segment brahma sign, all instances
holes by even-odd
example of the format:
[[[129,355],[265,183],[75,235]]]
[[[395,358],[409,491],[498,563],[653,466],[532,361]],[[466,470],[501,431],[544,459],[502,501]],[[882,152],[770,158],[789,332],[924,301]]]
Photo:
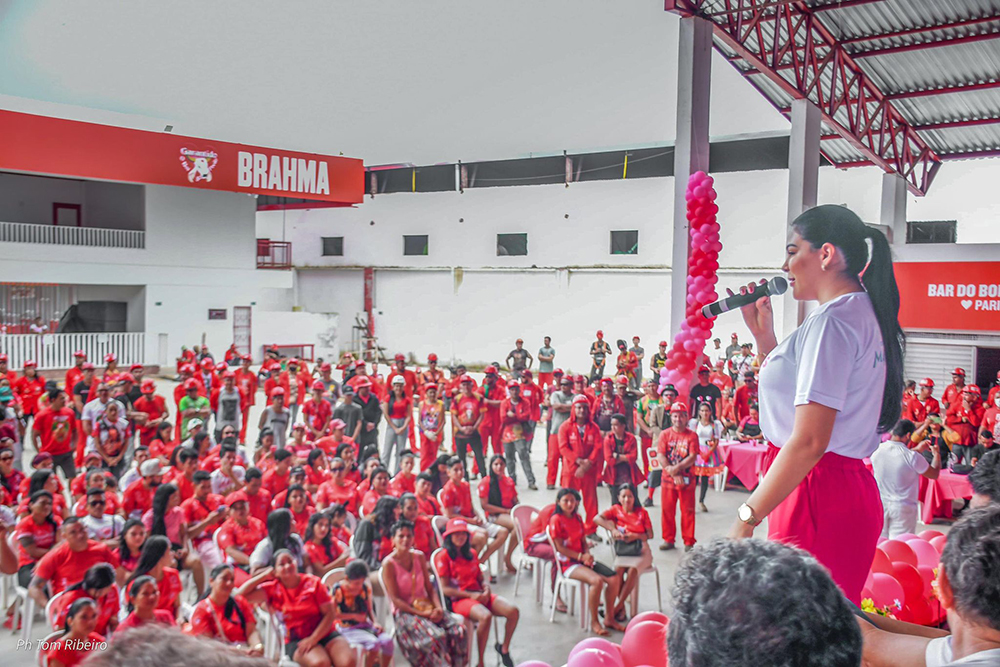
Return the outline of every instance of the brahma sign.
[[[347,205],[363,202],[365,168],[359,159],[294,152],[54,118],[0,110],[0,170],[130,182],[167,185],[293,197]]]
[[[900,323],[904,328],[967,331],[1000,331],[1000,262],[972,262],[900,263],[893,265],[901,296]]]

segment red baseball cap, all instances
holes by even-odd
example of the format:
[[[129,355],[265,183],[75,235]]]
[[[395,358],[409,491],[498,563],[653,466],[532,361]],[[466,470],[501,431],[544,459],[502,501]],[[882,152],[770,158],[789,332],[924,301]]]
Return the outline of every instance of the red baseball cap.
[[[926,378],[922,379],[918,386],[925,386],[931,388],[935,386],[934,380],[928,377]]]
[[[329,362],[325,362],[320,366],[320,370],[323,372],[332,370],[332,366]]]
[[[200,364],[201,367],[207,370],[212,370],[214,367],[214,363],[212,359],[207,357],[201,361]]]
[[[311,388],[314,391],[325,391],[326,388],[322,381],[317,380],[312,383]]]
[[[130,373],[123,373],[118,378],[120,382],[130,382],[134,383],[136,378]]]
[[[614,384],[614,380],[612,378],[608,377],[603,377],[601,383],[604,384]]]
[[[372,383],[370,379],[366,376],[361,376],[354,384],[355,388],[367,387],[371,387]]]
[[[0,353],[0,362],[4,362],[4,363],[8,362],[9,358],[7,354],[3,353]]]
[[[285,396],[285,388],[279,386],[272,389],[270,396],[273,397],[278,395]]]
[[[346,428],[346,424],[343,420],[339,419],[333,419],[330,424],[330,428],[333,430]]]
[[[141,384],[140,389],[142,393],[149,393],[154,392],[156,387],[155,382],[151,379],[145,379]]]
[[[663,340],[661,340],[658,345],[662,347],[666,347],[668,345],[667,341]]]
[[[117,357],[118,356],[113,353],[109,353],[105,355],[104,359],[105,363],[115,362],[117,361]]]
[[[95,370],[95,367],[93,363],[89,362],[85,362],[81,367],[81,370],[86,371],[91,370]]]
[[[184,384],[185,391],[189,391],[193,389],[197,390],[200,387],[197,381],[193,379],[188,379]]]
[[[222,379],[227,379],[231,378],[235,379],[235,374],[233,371],[227,370],[222,374]]]
[[[87,358],[87,354],[82,350],[78,350],[74,352],[73,356],[76,358],[81,358],[85,359]]]
[[[596,332],[596,336],[600,338],[601,336],[602,338],[604,334],[602,330],[599,330]]]
[[[432,389],[436,391],[437,389],[438,391],[438,385],[435,383],[429,383],[425,385],[424,386],[424,390],[427,391]]]
[[[688,406],[684,402],[680,401],[675,401],[670,407],[670,412],[681,412],[688,413]]]
[[[526,378],[529,379],[533,378],[533,373],[529,370],[525,369],[527,370],[522,371],[522,375],[521,373],[522,378]]]
[[[976,385],[975,384],[964,386],[963,393],[967,393],[979,395],[981,394],[980,388]]]
[[[484,372],[487,375],[496,375],[497,373],[497,369],[493,366],[487,366]]]
[[[552,373],[554,375],[564,375],[564,371],[560,368],[556,368]],[[998,372],[998,376],[1000,376],[1000,372]]]
[[[952,371],[952,375],[957,375],[963,377],[965,377],[965,373],[964,369],[960,368],[956,368]]]
[[[511,389],[520,389],[520,384],[515,380],[510,380],[508,383],[508,388]]]
[[[454,518],[447,521],[445,530],[442,535],[443,538],[456,533],[469,533],[469,526],[466,520],[458,518]]]
[[[301,361],[297,358],[293,357],[288,360],[288,365],[297,365],[295,366],[301,365]]]
[[[467,374],[463,374],[459,379],[460,383],[474,383],[474,380],[471,375]]]
[[[138,370],[144,370],[144,366],[141,364],[136,363],[131,365],[129,370],[131,371]]]
[[[707,373],[711,373],[712,369],[709,365],[705,364],[699,369],[699,373],[703,373],[703,372]]]
[[[37,367],[37,362],[34,360],[29,360],[31,359],[24,361],[24,368],[33,367]]]
[[[627,377],[623,375],[621,375],[617,377],[617,383],[621,385],[627,385],[629,381]]]
[[[195,370],[195,366],[192,364],[185,364],[180,367],[180,373],[186,373],[193,374]]]
[[[434,353],[430,353],[427,358],[428,362],[437,362],[438,360],[438,356]]]
[[[586,404],[589,409],[590,403],[589,399],[586,396],[581,394],[574,397],[572,404],[575,405],[581,403]]]
[[[404,363],[406,359],[404,354],[399,353],[394,356],[394,360],[397,361],[404,361]]]
[[[247,495],[244,491],[240,490],[232,493],[225,497],[225,504],[230,507],[237,503],[249,503],[249,499]]]

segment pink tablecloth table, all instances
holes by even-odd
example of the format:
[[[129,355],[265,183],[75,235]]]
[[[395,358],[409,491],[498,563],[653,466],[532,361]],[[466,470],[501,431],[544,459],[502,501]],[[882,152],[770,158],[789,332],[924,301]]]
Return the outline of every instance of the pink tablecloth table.
[[[756,487],[763,472],[764,459],[768,448],[767,444],[749,443],[734,441],[720,441],[719,447],[722,458],[730,474],[734,475],[746,488],[751,490]]]
[[[952,518],[952,500],[957,499],[967,499],[972,497],[973,491],[967,475],[958,475],[944,468],[937,479],[931,480],[921,476],[920,480],[919,498],[923,505],[921,521],[925,524],[930,524],[935,517]]]

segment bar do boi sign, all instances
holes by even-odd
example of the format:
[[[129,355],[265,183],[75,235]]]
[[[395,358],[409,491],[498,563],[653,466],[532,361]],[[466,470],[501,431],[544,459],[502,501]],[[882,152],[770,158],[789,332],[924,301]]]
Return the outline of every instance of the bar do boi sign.
[[[1000,331],[1000,262],[948,262],[926,263],[895,263],[895,272],[900,291],[900,323],[905,328],[968,331]]]

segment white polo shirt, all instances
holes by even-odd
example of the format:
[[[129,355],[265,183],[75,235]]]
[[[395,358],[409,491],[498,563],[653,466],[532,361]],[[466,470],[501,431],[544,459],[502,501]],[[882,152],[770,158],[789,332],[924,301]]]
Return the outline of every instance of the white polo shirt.
[[[827,451],[851,458],[860,459],[870,456],[878,446],[877,426],[881,410],[886,369],[882,336],[867,292],[854,292],[837,297],[814,310],[796,330],[771,351],[762,365],[759,376],[760,427],[765,437],[777,447],[783,446],[791,436],[796,407],[812,402],[838,410]]]
[[[895,503],[913,506],[917,506],[918,500],[919,478],[930,466],[926,459],[918,453],[909,449],[905,443],[890,440],[881,443],[871,457],[873,471],[883,503]]]

